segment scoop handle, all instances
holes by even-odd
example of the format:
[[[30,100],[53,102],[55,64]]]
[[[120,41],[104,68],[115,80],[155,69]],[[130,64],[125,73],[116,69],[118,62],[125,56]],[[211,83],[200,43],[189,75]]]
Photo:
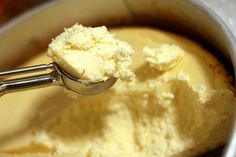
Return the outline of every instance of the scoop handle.
[[[0,72],[0,96],[5,95],[3,94],[14,92],[31,89],[48,86],[53,84],[57,83],[58,79],[58,75],[54,67],[54,64],[52,63],[50,64],[45,64],[28,67],[23,68],[19,68],[14,70]],[[44,71],[48,69],[54,69],[49,74],[33,75],[34,76],[25,77],[21,77],[20,75],[33,72]],[[7,79],[5,78],[9,76],[16,76],[19,78],[13,79]]]

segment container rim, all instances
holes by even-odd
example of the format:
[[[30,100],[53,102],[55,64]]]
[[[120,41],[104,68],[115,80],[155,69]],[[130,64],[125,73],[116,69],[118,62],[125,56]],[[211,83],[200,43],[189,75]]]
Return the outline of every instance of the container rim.
[[[207,16],[212,19],[216,23],[218,28],[225,34],[225,38],[229,44],[229,48],[230,48],[229,54],[231,58],[231,61],[233,65],[234,71],[234,78],[236,78],[236,38],[233,34],[229,28],[221,18],[211,9],[203,3],[199,1],[192,0],[188,0],[183,2],[190,4],[188,5],[193,5],[201,11]],[[226,148],[225,147],[224,157],[235,157],[236,155],[236,113],[235,111],[234,122],[230,139],[228,144]],[[236,87],[236,82],[234,82],[234,87]]]

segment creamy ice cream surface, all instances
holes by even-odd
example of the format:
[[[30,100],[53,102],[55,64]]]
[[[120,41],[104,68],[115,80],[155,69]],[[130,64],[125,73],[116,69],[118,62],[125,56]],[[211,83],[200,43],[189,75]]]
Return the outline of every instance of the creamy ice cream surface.
[[[58,63],[64,70],[73,76],[84,80],[88,80],[92,82],[97,82],[106,80],[112,76],[119,78],[123,80],[130,81],[134,75],[131,70],[132,61],[130,56],[133,54],[133,50],[131,46],[127,43],[123,41],[116,39],[113,34],[110,34],[105,26],[92,28],[93,27],[85,27],[81,25],[75,24],[75,25],[67,29],[53,40],[49,45],[48,52],[48,56],[52,58],[54,62]]]
[[[160,71],[164,71],[168,70],[172,68],[181,60],[184,55],[184,51],[179,48],[178,46],[166,44],[164,44],[156,48],[143,47],[143,54],[146,59],[146,60],[150,65],[151,66]]]
[[[228,77],[222,65],[207,51],[196,43],[177,35],[155,29],[145,28],[129,28],[119,28],[110,30],[119,39],[127,42],[136,50],[132,57],[133,65],[132,69],[136,77],[130,82],[118,81],[112,88],[101,94],[92,96],[84,96],[80,95],[75,99],[58,87],[52,87],[10,94],[1,98],[0,107],[0,120],[9,119],[0,123],[0,156],[12,157],[12,153],[18,157],[36,156],[41,157],[75,157],[108,157],[112,156],[137,157],[193,157],[227,142],[230,133],[235,103],[234,93]],[[47,63],[51,61],[43,54],[31,60],[25,65],[32,65],[44,62]],[[150,60],[154,65],[150,67]],[[142,52],[147,50],[151,52]]]

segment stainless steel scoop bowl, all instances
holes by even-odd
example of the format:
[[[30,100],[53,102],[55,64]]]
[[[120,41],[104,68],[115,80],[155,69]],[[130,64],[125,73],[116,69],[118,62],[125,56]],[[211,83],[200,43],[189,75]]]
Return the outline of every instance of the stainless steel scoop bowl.
[[[0,72],[0,97],[1,96],[7,93],[15,92],[23,90],[25,90],[53,85],[57,85],[65,87],[68,89],[80,94],[89,95],[96,94],[100,93],[109,88],[116,82],[117,78],[113,77],[111,77],[105,81],[96,82],[92,82],[75,78],[62,69],[59,65],[55,63],[50,63],[52,64],[45,64],[28,67],[15,69],[16,70],[4,71]],[[47,70],[51,70],[49,73],[45,74],[36,75],[27,77],[20,77],[20,75],[25,74],[36,72],[45,71]],[[14,79],[10,79],[6,80],[5,77],[9,77],[10,76],[18,76],[18,78]],[[2,82],[1,80],[2,78],[3,80]]]

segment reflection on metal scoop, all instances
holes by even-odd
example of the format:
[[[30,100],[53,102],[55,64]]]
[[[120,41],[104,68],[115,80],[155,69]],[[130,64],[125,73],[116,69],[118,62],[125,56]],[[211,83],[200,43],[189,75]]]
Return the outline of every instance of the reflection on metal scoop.
[[[98,82],[91,82],[84,80],[82,80],[75,78],[67,73],[55,63],[51,63],[46,65],[45,64],[12,70],[0,72],[0,96],[4,94],[24,90],[36,88],[43,87],[51,85],[59,85],[67,88],[68,89],[80,94],[89,95],[97,94],[102,92],[109,88],[116,82],[117,78],[113,77],[113,76],[108,79],[104,81]],[[44,74],[36,75],[28,77],[24,77],[13,79],[7,80],[3,78],[5,78],[11,76],[17,76],[34,72],[44,71],[49,70],[49,69],[53,70],[48,74]]]

